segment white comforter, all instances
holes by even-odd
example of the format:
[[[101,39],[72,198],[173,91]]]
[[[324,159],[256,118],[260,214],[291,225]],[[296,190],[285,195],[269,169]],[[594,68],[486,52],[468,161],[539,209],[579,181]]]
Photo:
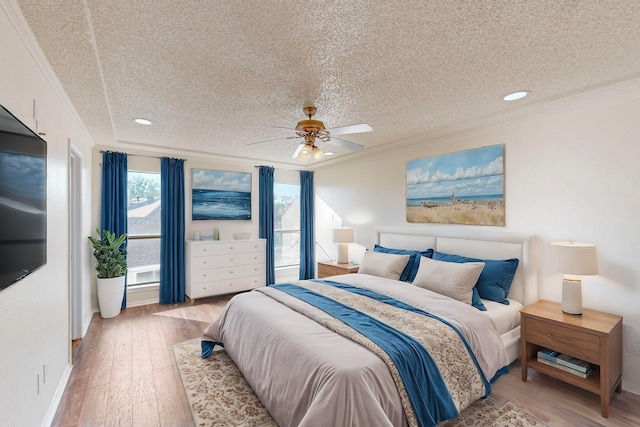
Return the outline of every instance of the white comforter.
[[[262,293],[255,291],[234,296],[219,318],[207,328],[202,339],[222,344],[279,426],[407,426],[407,419],[396,387],[387,366],[380,358],[367,349],[342,336],[335,333]],[[362,274],[335,276],[335,281],[365,288],[389,296],[446,319],[461,331],[473,351],[486,378],[490,379],[508,363],[506,352],[492,322],[473,307],[427,290],[405,283]]]

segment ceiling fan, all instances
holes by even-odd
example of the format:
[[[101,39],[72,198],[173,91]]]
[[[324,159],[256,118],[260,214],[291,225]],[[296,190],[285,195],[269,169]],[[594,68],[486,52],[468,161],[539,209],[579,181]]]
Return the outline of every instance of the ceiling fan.
[[[370,132],[374,129],[368,124],[356,124],[326,129],[322,121],[312,119],[318,109],[311,103],[305,103],[303,110],[308,119],[299,121],[294,129],[289,129],[295,131],[295,136],[286,137],[269,140],[250,143],[246,145],[253,145],[281,140],[296,139],[302,139],[293,154],[292,159],[298,159],[304,162],[309,162],[315,160],[319,160],[324,157],[324,153],[316,144],[316,139],[324,142],[353,151],[359,151],[365,147],[360,144],[351,142],[335,137],[335,135],[340,135]]]

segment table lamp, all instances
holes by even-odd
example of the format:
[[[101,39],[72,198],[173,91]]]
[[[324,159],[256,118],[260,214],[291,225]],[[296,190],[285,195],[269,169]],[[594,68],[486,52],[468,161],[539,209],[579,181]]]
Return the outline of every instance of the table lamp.
[[[338,248],[337,261],[338,264],[345,264],[349,263],[348,250],[348,244],[354,242],[354,230],[350,228],[341,228],[337,229],[333,229],[333,242],[338,244]]]
[[[567,242],[550,242],[554,249],[554,256],[557,261],[560,270],[564,275],[563,279],[562,300],[562,311],[569,314],[582,314],[582,308],[581,275],[598,275],[597,262],[596,246],[592,244],[569,241]]]

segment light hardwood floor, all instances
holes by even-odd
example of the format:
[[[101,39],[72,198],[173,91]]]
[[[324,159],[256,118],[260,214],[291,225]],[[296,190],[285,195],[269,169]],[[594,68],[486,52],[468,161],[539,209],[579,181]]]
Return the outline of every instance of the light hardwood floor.
[[[172,353],[172,345],[201,335],[211,319],[215,318],[228,301],[229,296],[197,300],[195,304],[162,305],[158,304],[129,308],[113,319],[102,319],[95,313],[86,337],[73,345],[73,371],[52,425],[56,427],[65,426],[126,426],[139,427],[170,426],[175,427],[194,426]],[[551,426],[640,426],[640,400],[635,396],[625,392],[613,395],[609,419],[600,417],[600,403],[597,396],[530,370],[528,382],[521,382],[520,365],[516,362],[510,368],[510,373],[500,378],[493,386],[492,397],[501,402],[511,401],[526,409]]]

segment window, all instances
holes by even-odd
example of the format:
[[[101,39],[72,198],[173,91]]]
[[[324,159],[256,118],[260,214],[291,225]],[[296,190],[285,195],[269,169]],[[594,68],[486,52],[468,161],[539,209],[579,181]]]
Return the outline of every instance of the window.
[[[128,210],[127,285],[131,286],[159,282],[160,260],[161,208],[160,187],[160,173],[134,171],[128,170]]]
[[[298,266],[300,262],[300,186],[297,184],[274,183],[274,228],[275,268]]]

